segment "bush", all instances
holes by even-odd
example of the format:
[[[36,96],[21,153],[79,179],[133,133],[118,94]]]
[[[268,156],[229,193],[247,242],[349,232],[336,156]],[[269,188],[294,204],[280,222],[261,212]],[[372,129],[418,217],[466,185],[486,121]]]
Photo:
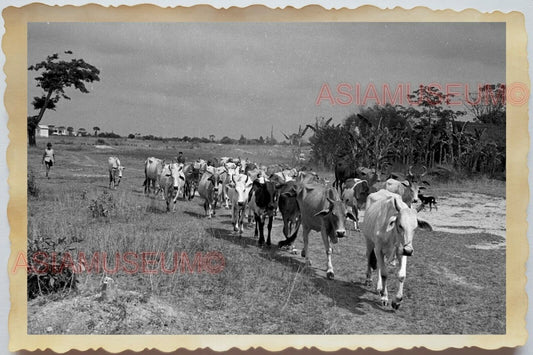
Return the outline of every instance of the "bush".
[[[99,134],[98,133],[98,137],[109,138],[121,138],[121,136],[113,132],[103,132]]]
[[[111,194],[105,189],[102,194],[96,197],[98,198],[92,200],[89,206],[89,208],[92,213],[92,218],[109,217],[115,210],[117,205],[115,200],[112,194]]]
[[[39,189],[35,180],[35,176],[32,170],[28,168],[27,179],[27,191],[28,197],[32,197],[37,198],[39,195]]]
[[[55,293],[60,293],[63,295],[77,289],[78,280],[76,274],[71,268],[75,267],[70,252],[75,249],[71,247],[66,243],[66,238],[61,238],[54,240],[47,236],[35,236],[32,238],[28,238],[28,246],[27,253],[28,257],[27,278],[27,295],[28,299],[33,299],[40,295]]]
[[[100,138],[99,137],[96,141],[96,144],[107,145],[107,142],[104,140]]]

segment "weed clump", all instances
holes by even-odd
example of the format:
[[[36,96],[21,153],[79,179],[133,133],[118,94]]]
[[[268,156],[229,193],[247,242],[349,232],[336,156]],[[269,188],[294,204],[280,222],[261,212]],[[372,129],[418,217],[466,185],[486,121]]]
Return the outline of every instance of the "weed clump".
[[[93,218],[108,217],[116,210],[117,204],[112,194],[111,194],[105,189],[102,194],[98,195],[96,199],[91,200],[89,207]]]
[[[32,170],[28,168],[27,179],[27,191],[28,197],[31,197],[38,198],[39,194],[39,188],[37,185],[35,176]]]
[[[75,266],[70,253],[74,249],[66,242],[66,238],[58,238],[56,241],[49,237],[37,236],[34,238],[28,238],[27,292],[28,299],[33,299],[40,295],[53,294],[57,294],[61,297],[73,290],[77,290],[77,286],[78,280],[76,274],[73,270]]]

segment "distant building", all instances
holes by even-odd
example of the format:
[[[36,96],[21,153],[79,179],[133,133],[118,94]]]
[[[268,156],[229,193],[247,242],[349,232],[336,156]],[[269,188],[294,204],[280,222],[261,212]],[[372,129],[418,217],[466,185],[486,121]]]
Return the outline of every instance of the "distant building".
[[[57,135],[64,136],[68,135],[68,134],[67,130],[65,126],[61,126],[57,127]]]
[[[38,125],[38,129],[37,134],[39,137],[49,137],[49,126],[47,125]]]

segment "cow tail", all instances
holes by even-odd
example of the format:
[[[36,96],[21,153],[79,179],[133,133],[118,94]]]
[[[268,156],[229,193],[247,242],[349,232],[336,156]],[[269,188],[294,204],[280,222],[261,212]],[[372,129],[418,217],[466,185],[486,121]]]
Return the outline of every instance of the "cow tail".
[[[281,241],[278,243],[278,247],[280,248],[287,245],[291,245],[296,239],[297,238],[297,234],[299,230],[301,223],[301,218],[298,218],[294,231],[286,240]]]
[[[377,270],[377,258],[374,250],[372,250],[370,255],[369,262],[370,267],[375,270],[376,268]]]

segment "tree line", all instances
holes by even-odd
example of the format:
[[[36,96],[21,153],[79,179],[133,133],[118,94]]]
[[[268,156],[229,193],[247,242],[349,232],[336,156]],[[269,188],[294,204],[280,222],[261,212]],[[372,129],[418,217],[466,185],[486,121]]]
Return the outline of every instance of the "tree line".
[[[465,111],[452,111],[447,104],[451,98],[433,87],[423,86],[408,96],[412,100],[418,100],[419,107],[395,105],[375,106],[361,109],[359,114],[352,114],[340,124],[332,125],[332,119],[317,118],[315,124],[306,126],[314,132],[309,140],[312,148],[312,159],[315,164],[331,170],[339,159],[347,159],[351,164],[373,168],[381,172],[383,165],[424,165],[430,169],[439,166],[451,167],[460,172],[470,174],[480,173],[495,176],[505,173],[506,148],[505,141],[505,85],[486,85],[477,95],[484,95],[483,99],[474,95],[465,104]],[[475,118],[471,121],[458,119],[469,112]]]

